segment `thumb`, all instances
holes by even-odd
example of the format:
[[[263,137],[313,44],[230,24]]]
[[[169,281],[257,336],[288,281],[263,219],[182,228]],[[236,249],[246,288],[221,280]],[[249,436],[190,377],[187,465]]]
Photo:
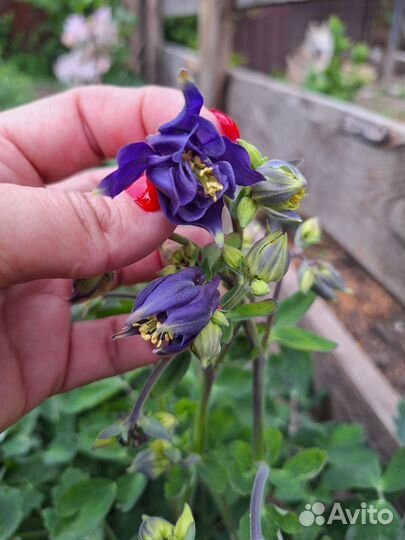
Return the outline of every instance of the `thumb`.
[[[105,198],[88,193],[69,192],[3,184],[0,188],[0,212],[2,224],[0,230],[0,286],[43,278],[81,278],[90,277],[125,266],[142,258],[153,251],[170,235],[174,228],[167,221],[161,212],[146,213],[125,193],[114,199]]]

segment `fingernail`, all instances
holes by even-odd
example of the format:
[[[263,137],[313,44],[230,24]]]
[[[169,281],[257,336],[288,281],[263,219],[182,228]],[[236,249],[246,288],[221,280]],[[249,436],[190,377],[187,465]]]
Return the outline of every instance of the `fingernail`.
[[[160,210],[160,206],[157,192],[153,185],[146,176],[147,175],[142,175],[139,179],[134,182],[130,187],[126,189],[127,194],[146,212],[154,212]]]

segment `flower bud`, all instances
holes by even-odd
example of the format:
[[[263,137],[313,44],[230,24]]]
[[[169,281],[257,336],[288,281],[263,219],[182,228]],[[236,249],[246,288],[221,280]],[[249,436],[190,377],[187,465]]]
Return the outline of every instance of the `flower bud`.
[[[181,515],[175,525],[174,530],[174,540],[194,540],[195,536],[195,524],[193,516],[190,508],[188,504],[185,504],[183,511]]]
[[[191,350],[201,362],[203,368],[206,368],[215,358],[221,351],[221,342],[222,332],[220,326],[211,321],[210,321],[197,336],[193,343]]]
[[[96,276],[92,278],[78,279],[73,279],[73,292],[69,300],[70,303],[76,303],[90,299],[99,296],[101,296],[111,289],[115,276],[114,272],[107,272],[102,275]]]
[[[238,142],[248,153],[250,158],[251,167],[255,169],[261,166],[268,161],[268,158],[262,155],[260,151],[252,144],[242,139],[239,139]]]
[[[251,186],[253,200],[272,218],[281,221],[291,221],[300,222],[301,218],[296,212],[300,205],[301,200],[305,196],[307,183],[304,177],[298,169],[290,163],[278,160],[270,160],[258,168],[258,172],[264,175],[267,181],[259,182]]]
[[[336,300],[336,292],[340,291],[350,293],[351,291],[345,285],[344,281],[340,275],[331,264],[324,261],[320,262],[313,261],[309,262],[305,262],[301,265],[298,276],[300,288],[301,292],[307,292],[311,289],[319,296],[326,300]]]
[[[229,325],[228,319],[226,317],[223,312],[218,309],[214,312],[211,321],[219,326],[228,327]]]
[[[165,540],[173,538],[173,533],[174,529],[173,525],[164,519],[159,517],[151,517],[144,515],[142,517],[143,520],[138,533],[138,540]]]
[[[167,412],[163,411],[160,411],[156,413],[155,412],[154,416],[168,432],[172,434],[177,424],[177,420],[175,416]]]
[[[247,271],[247,275],[251,282],[256,279],[262,280],[267,283],[280,280],[288,270],[289,262],[288,240],[286,234],[279,231],[268,235],[254,244],[247,254],[245,260],[245,266]]]
[[[242,263],[243,259],[243,253],[238,249],[230,245],[225,244],[223,250],[223,258],[225,263],[231,268],[237,270],[239,269]]]
[[[250,286],[252,293],[256,296],[263,296],[269,294],[270,290],[268,284],[264,281],[260,279],[253,279],[251,283],[250,282]]]
[[[258,211],[258,207],[255,201],[251,198],[252,197],[248,195],[241,198],[237,205],[236,213],[240,226],[244,228],[254,219]]]
[[[320,242],[322,233],[320,225],[318,218],[314,217],[307,220],[300,224],[295,233],[294,242],[297,248],[303,250],[312,245],[316,244]]]

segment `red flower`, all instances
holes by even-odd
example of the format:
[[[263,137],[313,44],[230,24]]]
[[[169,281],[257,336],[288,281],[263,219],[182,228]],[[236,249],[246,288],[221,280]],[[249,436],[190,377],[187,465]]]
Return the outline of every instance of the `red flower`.
[[[236,122],[229,116],[225,113],[217,109],[211,108],[210,111],[215,117],[219,125],[221,133],[229,139],[233,142],[237,142],[236,141],[241,138],[240,131],[238,126]]]

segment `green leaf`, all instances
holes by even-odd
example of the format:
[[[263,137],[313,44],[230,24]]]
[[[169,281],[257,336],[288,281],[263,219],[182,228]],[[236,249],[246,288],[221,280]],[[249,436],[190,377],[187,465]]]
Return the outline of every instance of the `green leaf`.
[[[392,512],[392,521],[389,523],[381,523],[381,519],[375,519],[377,514],[373,512],[374,520],[378,522],[373,524],[369,518],[366,524],[361,524],[361,519],[357,519],[356,523],[349,526],[345,536],[345,540],[403,540],[404,536],[404,530],[401,518],[400,517],[394,507],[386,500],[382,499],[368,502],[368,508],[379,511],[377,515],[382,516],[384,520],[388,519],[391,515],[387,513]]]
[[[315,477],[320,473],[327,461],[327,453],[319,448],[309,448],[299,452],[284,463],[283,470],[293,474],[298,480],[309,480]]]
[[[272,340],[280,343],[286,347],[303,351],[310,351],[327,352],[336,348],[337,344],[318,335],[303,329],[295,327],[286,327],[275,327],[271,333],[271,338]]]
[[[231,443],[228,448],[229,456],[227,467],[228,477],[234,489],[239,493],[243,495],[248,495],[251,491],[256,471],[253,460],[252,451],[249,444],[240,440],[236,440]]]
[[[264,435],[266,456],[266,460],[270,465],[274,465],[280,457],[283,441],[283,434],[279,429],[272,427],[266,429]]]
[[[56,498],[56,509],[46,513],[46,522],[53,540],[72,540],[76,538],[80,538],[86,534],[91,532],[101,524],[108,513],[115,499],[116,493],[116,484],[109,479],[101,478],[90,478],[92,479],[82,480],[72,485]]]
[[[71,462],[77,451],[77,445],[75,437],[73,433],[59,432],[43,454],[43,459],[45,464],[49,465],[62,464]]]
[[[152,393],[152,397],[159,397],[165,395],[170,392],[175,388],[176,388],[187,372],[191,361],[191,355],[189,351],[186,351],[176,356],[170,363],[162,374],[155,386]]]
[[[295,513],[287,511],[273,505],[269,505],[264,509],[263,516],[263,530],[266,531],[266,523],[268,528],[271,526],[276,527],[276,529],[280,529],[284,532],[288,534],[297,534],[301,530],[301,526],[299,522],[298,517]]]
[[[227,474],[226,470],[222,464],[218,461],[218,456],[213,455],[212,457],[208,456],[198,463],[197,469],[203,481],[208,485],[210,490],[216,493],[222,493],[225,489],[227,485]]]
[[[323,480],[326,486],[334,490],[343,490],[355,488],[372,488],[379,489],[381,484],[381,472],[378,458],[374,452],[367,448],[355,447],[348,452],[331,453],[330,458],[331,467],[324,473]]]
[[[181,495],[185,490],[190,481],[190,472],[186,468],[179,465],[173,465],[170,469],[168,473],[168,478],[164,485],[164,489],[165,497],[170,498],[176,497]]]
[[[298,292],[280,303],[275,315],[274,326],[292,326],[300,321],[311,306],[316,298],[316,294],[312,293],[305,294]]]
[[[386,492],[394,492],[399,491],[405,489],[405,448],[400,448],[394,455],[388,465],[383,475],[382,480],[382,489]]]
[[[126,388],[126,383],[120,377],[114,377],[95,382],[72,391],[63,396],[63,409],[66,414],[77,414],[92,408],[107,400]]]
[[[147,484],[147,478],[141,474],[125,474],[127,475],[120,476],[117,481],[117,508],[123,512],[127,512],[133,508],[141,496]]]
[[[228,318],[234,321],[241,321],[256,317],[262,317],[270,315],[276,309],[277,303],[273,300],[269,299],[261,302],[246,304],[241,304],[226,314]]]
[[[23,499],[21,494],[18,489],[6,486],[2,486],[0,493],[0,540],[9,540],[12,535],[17,529],[24,516],[23,507]]]

